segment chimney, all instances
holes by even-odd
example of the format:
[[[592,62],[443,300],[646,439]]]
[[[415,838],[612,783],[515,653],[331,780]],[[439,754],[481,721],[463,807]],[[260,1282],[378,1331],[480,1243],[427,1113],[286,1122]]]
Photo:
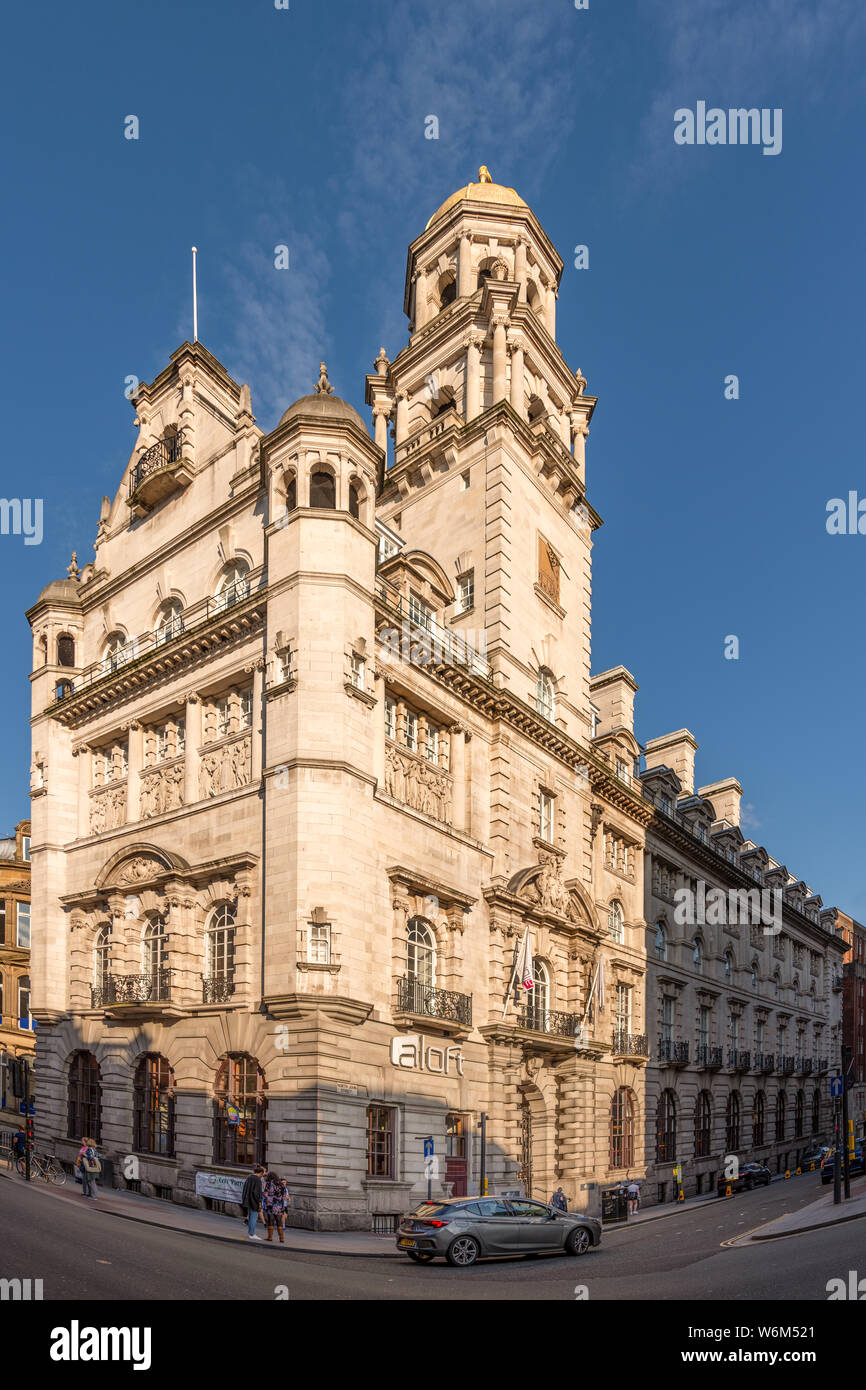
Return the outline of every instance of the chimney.
[[[664,765],[670,767],[677,775],[680,781],[683,796],[694,794],[694,759],[698,746],[692,734],[685,728],[672,733],[648,740],[645,746],[645,764],[647,769]]]
[[[699,788],[699,795],[707,799],[712,803],[717,819],[729,821],[734,826],[740,827],[740,806],[743,789],[735,778],[728,778],[715,783]]]
[[[622,665],[592,677],[590,681],[590,696],[600,712],[600,734],[605,736],[617,728],[624,728],[634,734],[634,696],[639,687],[630,672]]]

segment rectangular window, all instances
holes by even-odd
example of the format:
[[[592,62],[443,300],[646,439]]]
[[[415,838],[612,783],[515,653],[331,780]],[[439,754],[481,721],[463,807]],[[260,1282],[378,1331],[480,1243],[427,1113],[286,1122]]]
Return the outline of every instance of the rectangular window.
[[[367,1172],[369,1177],[393,1179],[395,1175],[394,1155],[395,1113],[392,1107],[374,1105],[367,1107]]]
[[[631,779],[627,762],[621,758],[617,758],[615,762],[615,772],[618,779],[630,785]]]
[[[761,1053],[764,1051],[765,1037],[765,1024],[764,1020],[758,1020],[756,1024],[756,1050]]]
[[[474,569],[457,578],[457,594],[454,609],[455,615],[459,615],[474,607]]]
[[[428,721],[426,740],[426,745],[425,754],[427,761],[434,764],[438,764],[440,741],[440,732],[438,726]]]
[[[617,1032],[629,1034],[631,1030],[631,987],[619,982],[616,987],[615,1004],[615,1024]]]
[[[365,659],[353,651],[351,658],[351,683],[353,687],[361,691],[365,690]]]
[[[560,575],[561,565],[558,555],[550,544],[543,537],[539,536],[538,543],[538,585],[546,595],[556,603],[560,602]]]
[[[246,689],[240,693],[240,709],[239,713],[240,721],[239,727],[242,729],[250,729],[252,722],[252,716],[253,698],[252,689]]]
[[[30,862],[30,854],[31,836],[22,836],[22,857],[25,862]]]
[[[417,751],[418,747],[418,715],[412,711],[406,710],[406,747],[413,751]]]
[[[180,756],[185,752],[185,720],[180,719],[177,723],[176,728],[176,734],[175,755]]]
[[[230,732],[231,722],[230,702],[228,697],[221,697],[215,703],[217,736],[221,737],[225,736]]]
[[[170,751],[169,732],[168,726],[163,726],[158,730],[157,737],[157,755],[159,762],[168,759],[171,755]]]
[[[16,902],[16,921],[17,943],[19,948],[30,949],[30,902]]]
[[[434,609],[413,592],[410,592],[409,609],[410,621],[428,630],[432,629],[434,616]]]
[[[385,696],[385,728],[386,736],[392,739],[396,739],[397,705],[395,699],[390,696]]]
[[[539,808],[540,838],[550,843],[553,843],[554,825],[554,797],[548,792],[541,790],[539,794]]]
[[[710,1034],[710,1010],[709,1006],[701,1006],[699,1011],[698,1032],[698,1041],[699,1047],[705,1047],[709,1046]]]
[[[6,945],[6,904],[5,900],[0,900],[0,945]]]
[[[322,964],[331,964],[331,939],[330,934],[331,928],[330,923],[310,923],[308,934],[308,962]]]
[[[28,1029],[32,1029],[32,1020],[30,1012],[30,988],[28,983],[19,983],[18,996],[18,1009],[19,1027]]]
[[[661,1033],[662,1041],[669,1042],[673,1040],[674,1004],[674,999],[670,996],[663,996],[662,1003],[662,1029]]]

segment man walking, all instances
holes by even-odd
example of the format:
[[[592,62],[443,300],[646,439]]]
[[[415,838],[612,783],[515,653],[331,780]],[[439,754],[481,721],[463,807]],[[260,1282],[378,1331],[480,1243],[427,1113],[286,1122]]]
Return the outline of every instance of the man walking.
[[[262,1240],[256,1233],[256,1224],[260,1217],[264,1220],[262,1212],[263,1187],[262,1180],[266,1169],[261,1165],[256,1165],[252,1173],[246,1178],[242,1193],[241,1208],[248,1225],[248,1239],[255,1240]]]
[[[641,1191],[639,1183],[633,1178],[629,1183],[626,1190],[628,1199],[628,1215],[637,1214],[639,1208]]]
[[[550,1206],[562,1212],[567,1212],[568,1200],[560,1185],[551,1197]]]

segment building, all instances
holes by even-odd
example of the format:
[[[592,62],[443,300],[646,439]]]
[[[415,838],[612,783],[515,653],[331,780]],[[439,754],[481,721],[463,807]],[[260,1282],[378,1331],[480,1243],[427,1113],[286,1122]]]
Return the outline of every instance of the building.
[[[647,1015],[652,1057],[647,1073],[646,1198],[650,1201],[677,1200],[677,1167],[685,1196],[712,1190],[730,1158],[768,1165],[774,1174],[795,1169],[802,1157],[833,1137],[829,1074],[839,1068],[841,1037],[841,962],[845,946],[835,909],[823,909],[822,899],[763,848],[744,836],[740,823],[741,785],[732,777],[694,790],[696,742],[687,729],[647,741],[643,788],[655,811],[646,836],[645,883],[648,970]]]
[[[249,394],[200,343],[184,344],[135,399],[138,438],[113,499],[102,499],[93,561],[46,586],[28,614],[33,633],[34,1006],[39,1022],[39,1138],[71,1160],[83,1133],[97,1137],[117,1176],[144,1192],[199,1206],[221,1199],[255,1159],[289,1177],[299,1225],[383,1229],[426,1191],[424,1140],[433,1138],[436,1189],[460,1193],[479,1180],[478,1121],[486,1114],[488,1186],[546,1197],[560,1182],[573,1201],[597,1210],[601,1186],[642,1172],[646,1069],[644,839],[654,812],[635,773],[634,680],[624,666],[590,677],[592,533],[601,523],[587,496],[585,445],[596,400],[556,347],[556,303],[563,263],[530,207],[486,172],[444,202],[408,249],[405,303],[410,339],[392,362],[381,349],[366,385],[375,438],[321,371],[315,392],[291,404],[270,434],[256,426]],[[519,947],[529,933],[536,980],[529,994],[514,979]]]
[[[842,966],[843,1041],[851,1050],[852,1073],[849,1106],[850,1118],[854,1121],[858,1137],[866,1138],[866,927],[841,911],[837,911],[836,921],[847,947]]]
[[[9,1064],[12,1059],[26,1057],[33,1063],[35,1051],[34,1021],[30,1011],[31,982],[30,977],[30,857],[31,827],[29,819],[17,823],[13,835],[0,840],[0,1128],[18,1127],[21,1101],[13,1095]]]

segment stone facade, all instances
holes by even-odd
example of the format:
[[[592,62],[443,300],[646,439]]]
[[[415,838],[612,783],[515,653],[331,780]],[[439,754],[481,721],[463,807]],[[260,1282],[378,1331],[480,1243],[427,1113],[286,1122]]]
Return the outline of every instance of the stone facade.
[[[694,790],[694,756],[698,745],[687,729],[647,742],[643,786],[655,809],[646,837],[645,880],[648,976],[647,1013],[652,1059],[647,1071],[646,1202],[667,1201],[714,1189],[731,1158],[764,1164],[774,1173],[796,1170],[801,1158],[834,1139],[828,1075],[839,1070],[841,1035],[841,958],[845,947],[833,909],[824,909],[821,898],[744,834],[740,826],[741,785],[733,778]]]
[[[31,825],[28,819],[17,824],[13,835],[0,840],[0,1129],[15,1130],[22,1121],[19,1111],[20,1100],[13,1095],[9,1063],[14,1058],[28,1057],[33,1064],[35,1051],[35,1037],[33,1020],[30,1010],[31,978],[30,974],[31,890],[30,842]]]

